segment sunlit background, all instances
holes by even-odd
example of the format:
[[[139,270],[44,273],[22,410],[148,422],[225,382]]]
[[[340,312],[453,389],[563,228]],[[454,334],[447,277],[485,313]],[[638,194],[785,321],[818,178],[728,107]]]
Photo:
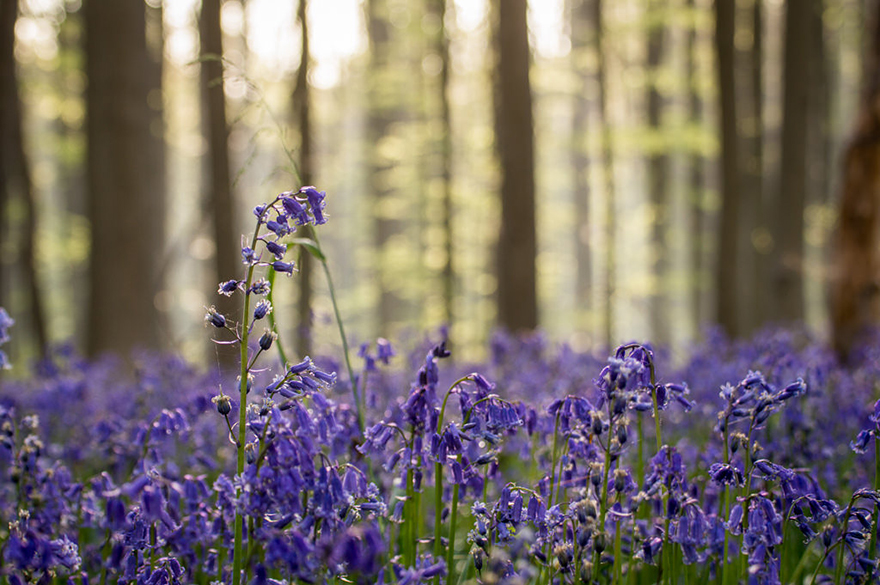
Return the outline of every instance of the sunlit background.
[[[583,348],[603,344],[605,249],[613,245],[617,257],[612,318],[614,340],[661,338],[680,356],[713,314],[712,288],[718,213],[718,140],[711,1],[697,0],[692,10],[681,0],[668,1],[666,47],[660,67],[650,73],[645,66],[645,0],[616,0],[606,3],[604,21],[609,110],[607,120],[600,120],[595,82],[582,85],[578,75],[596,69],[595,51],[572,52],[570,2],[563,0],[532,1],[529,14],[536,143],[539,306],[540,326],[553,338]],[[316,184],[327,193],[330,221],[321,232],[341,294],[342,312],[354,340],[416,338],[444,325],[440,272],[446,259],[439,223],[441,193],[431,154],[438,131],[436,91],[441,62],[424,35],[437,27],[412,1],[389,0],[388,18],[393,28],[393,71],[388,77],[396,115],[390,131],[377,145],[365,142],[368,47],[363,2],[356,0],[314,0],[309,5],[316,157]],[[88,256],[88,224],[83,205],[84,115],[80,12],[78,2],[23,0],[15,31],[28,151],[38,202],[38,269],[45,286],[51,340],[76,340],[83,330],[83,276]],[[493,149],[490,30],[485,0],[458,0],[449,4],[446,26],[450,41],[453,166],[455,293],[450,339],[478,360],[495,323],[493,257],[499,222],[497,164]],[[161,16],[164,57],[164,94],[150,97],[164,108],[168,171],[168,231],[166,288],[155,297],[155,307],[169,315],[168,347],[197,360],[211,353],[202,317],[216,290],[206,266],[215,252],[201,190],[201,159],[207,147],[200,127],[198,0],[151,2]],[[272,0],[225,0],[222,9],[226,70],[225,80],[235,192],[242,234],[251,228],[251,207],[298,185],[285,154],[299,142],[291,121],[291,96],[300,47],[295,3]],[[828,70],[827,145],[812,183],[806,211],[807,323],[818,333],[827,330],[825,255],[834,221],[839,155],[858,97],[863,22],[857,0],[828,2],[823,17]],[[782,0],[765,1],[763,155],[764,193],[777,190],[782,88]],[[669,207],[659,213],[646,202],[646,164],[657,151],[667,155]],[[388,193],[378,209],[367,186],[365,157],[372,148],[394,163]],[[615,229],[609,233],[604,212],[606,196],[599,159],[602,124],[607,124],[613,156]],[[315,340],[325,349],[336,340],[324,283],[319,275],[315,303]],[[576,292],[576,247],[579,237],[592,245],[591,291],[583,297]],[[663,282],[652,272],[651,226],[662,220],[668,237]],[[652,129],[646,122],[645,93],[654,82],[665,99],[661,126]],[[659,293],[668,301],[668,331],[652,331],[648,300]],[[398,220],[386,248],[375,250],[371,222],[377,216]],[[380,322],[375,311],[379,296],[390,289],[403,301],[391,322]],[[772,235],[760,224],[749,233],[753,253],[767,256],[773,249]],[[572,155],[583,152],[588,162],[587,193],[576,192]],[[279,314],[291,314],[297,289],[286,282],[278,292]],[[589,197],[591,213],[588,225],[575,225],[574,198]],[[574,136],[572,118],[579,107],[587,108],[586,134]],[[754,37],[748,29],[736,38],[738,51],[748,52]],[[14,256],[15,238],[6,238],[3,262]],[[9,309],[22,305],[24,290],[14,289]],[[689,220],[695,207],[704,219],[695,232]],[[22,342],[13,352],[25,357],[34,351]],[[692,177],[695,166],[703,171],[696,191]],[[695,95],[701,107],[696,116],[691,106]],[[746,132],[755,120],[742,118]]]

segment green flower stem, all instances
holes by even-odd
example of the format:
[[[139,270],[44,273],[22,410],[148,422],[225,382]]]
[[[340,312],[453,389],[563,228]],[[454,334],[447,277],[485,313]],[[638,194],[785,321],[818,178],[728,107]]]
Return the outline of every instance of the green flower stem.
[[[442,515],[443,475],[444,462],[438,462],[435,465],[435,475],[434,482],[435,486],[434,501],[435,516],[434,517],[434,540],[433,555],[435,559],[439,559],[442,554],[442,526],[441,519]],[[446,406],[450,395],[459,384],[472,378],[468,375],[461,378],[454,382],[447,391],[443,400],[437,423],[437,431],[438,435],[442,432]],[[434,585],[439,585],[440,579],[439,575],[434,578]]]
[[[621,518],[617,518],[615,522],[614,558],[613,583],[616,585],[622,583],[622,552]]]
[[[729,575],[728,565],[729,543],[729,530],[725,529],[724,534],[724,542],[721,563],[721,570],[720,572],[722,585],[728,585]],[[721,508],[721,520],[725,522],[728,518],[728,509],[729,487],[725,484],[722,489],[720,504]],[[725,465],[729,465],[729,432],[726,419],[725,422],[723,436],[723,457]]]
[[[459,499],[459,484],[454,484],[452,492],[452,499],[450,511],[450,525],[446,555],[447,575],[447,584],[456,583],[455,578],[455,572],[454,559]],[[465,416],[463,421],[463,425],[467,424],[476,406],[494,397],[494,395],[489,395],[475,402]],[[460,453],[456,458],[459,465],[463,459]],[[463,380],[458,380],[453,387],[459,384]],[[444,409],[446,401],[444,398]]]
[[[274,311],[271,311],[268,316],[268,320],[271,330],[276,333],[275,345],[283,366],[289,363],[285,352],[283,346],[277,326]],[[269,291],[267,298],[274,308],[274,286],[276,274],[276,271],[270,266],[268,270],[267,277],[269,284]]]
[[[459,484],[454,484],[452,491],[452,498],[450,512],[450,522],[447,551],[446,552],[447,578],[447,584],[455,583],[455,572],[454,557],[456,536],[459,496]],[[460,465],[461,459],[461,455],[457,455],[457,460]]]
[[[318,252],[318,258],[320,261],[327,280],[328,288],[342,345],[344,358],[354,401],[357,413],[358,423],[361,434],[365,431],[364,411],[365,401],[359,395],[353,368],[351,364],[349,348],[336,296],[335,289],[329,267],[318,237],[317,230],[311,230],[315,246]]]
[[[872,526],[870,542],[868,550],[870,558],[877,559],[877,539],[878,525],[880,525],[880,505],[875,504],[874,509],[874,516]],[[875,473],[873,489],[876,491],[880,490],[880,437],[875,436]],[[874,571],[872,568],[869,572],[868,579],[869,583],[873,575]]]
[[[255,266],[252,264],[248,266],[244,289],[244,299],[241,322],[240,345],[239,416],[239,429],[237,449],[237,475],[241,475],[244,471],[245,463],[245,446],[247,406],[247,386],[249,369],[248,356],[248,346],[249,328],[247,324],[250,317],[250,289],[253,282]],[[234,525],[233,566],[233,585],[239,585],[242,581],[242,567],[243,517],[240,510],[236,507]],[[257,223],[250,247],[254,249],[258,240],[262,216],[257,218]],[[237,499],[242,494],[239,486],[236,490]],[[269,209],[277,202],[277,199],[265,207]]]

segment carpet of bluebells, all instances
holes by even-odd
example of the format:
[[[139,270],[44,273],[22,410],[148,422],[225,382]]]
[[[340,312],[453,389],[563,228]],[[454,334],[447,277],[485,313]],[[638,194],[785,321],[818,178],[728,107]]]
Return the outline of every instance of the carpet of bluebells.
[[[243,277],[220,284],[220,292],[240,299],[244,310],[238,317],[207,309],[207,326],[216,341],[241,349],[241,367],[229,375],[206,374],[174,357],[144,354],[133,358],[135,365],[111,358],[87,362],[63,347],[0,388],[0,583],[200,583],[430,584],[487,583],[557,584],[580,583],[877,583],[878,444],[880,437],[880,343],[866,344],[845,368],[823,344],[798,330],[769,330],[749,341],[732,342],[710,331],[682,368],[648,345],[633,342],[601,355],[552,344],[542,336],[494,335],[486,363],[469,364],[466,356],[451,356],[442,332],[407,352],[382,339],[325,358],[292,357],[285,353],[271,309],[274,276],[295,275],[296,265],[285,257],[298,247],[327,264],[317,238],[294,238],[298,226],[317,230],[326,221],[323,192],[307,187],[255,208],[256,232],[242,251]],[[0,309],[0,343],[7,341],[14,321]]]

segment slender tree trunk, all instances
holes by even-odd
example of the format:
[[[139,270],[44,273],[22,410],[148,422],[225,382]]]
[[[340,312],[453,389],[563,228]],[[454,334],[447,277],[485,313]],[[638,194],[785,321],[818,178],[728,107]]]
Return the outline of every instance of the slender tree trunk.
[[[368,181],[370,193],[374,200],[374,231],[376,284],[378,288],[378,334],[385,337],[389,336],[389,327],[401,302],[395,293],[386,265],[388,243],[399,230],[398,222],[383,211],[386,202],[392,194],[391,172],[394,164],[377,146],[390,134],[393,120],[395,99],[389,74],[392,48],[391,31],[386,0],[366,0],[367,23],[370,51],[367,98],[368,106],[367,138]]]
[[[721,145],[722,200],[717,264],[716,290],[716,309],[717,321],[730,336],[740,334],[738,327],[737,283],[738,269],[737,222],[740,214],[739,203],[737,117],[734,69],[734,42],[735,0],[715,0],[716,31],[715,38],[718,78],[718,91],[720,111]]]
[[[576,264],[575,294],[577,315],[587,314],[591,308],[590,298],[592,290],[592,265],[591,252],[589,164],[586,140],[588,132],[589,101],[588,97],[592,80],[592,75],[588,67],[591,48],[591,33],[595,34],[595,25],[592,21],[593,13],[592,0],[575,0],[570,11],[573,68],[579,90],[572,95],[573,103],[571,161],[573,181],[575,220],[574,245]],[[582,324],[578,319],[577,326]]]
[[[6,211],[12,202],[18,200],[23,203],[24,213],[23,225],[17,231],[21,239],[17,246],[21,251],[19,262],[24,281],[24,290],[23,298],[27,299],[27,314],[30,327],[33,331],[38,350],[41,354],[46,351],[48,343],[46,319],[36,267],[37,211],[27,157],[25,153],[22,129],[22,110],[18,87],[14,49],[14,29],[18,14],[18,0],[4,0],[0,8],[0,225],[4,234],[11,231]],[[8,277],[5,269],[0,276],[0,295],[4,295],[9,285],[2,280]],[[0,306],[6,301],[0,296]]]
[[[602,125],[600,133],[601,150],[602,188],[605,207],[604,211],[605,229],[605,278],[604,282],[605,312],[603,323],[603,340],[608,348],[614,347],[614,325],[616,265],[616,224],[614,165],[611,135],[611,124],[608,106],[608,88],[604,47],[603,0],[593,0],[594,20],[597,32],[595,38],[596,50],[599,117]]]
[[[650,298],[650,316],[652,339],[654,343],[665,347],[669,341],[669,318],[668,295],[669,248],[666,235],[670,203],[667,195],[668,181],[668,165],[667,158],[661,150],[654,150],[648,159],[648,190],[652,213],[651,240],[653,264],[653,285]],[[662,119],[663,99],[657,86],[657,81],[664,56],[664,29],[661,9],[663,3],[656,0],[649,3],[649,24],[647,48],[647,73],[649,78],[647,100],[648,125],[658,139],[662,134]],[[657,140],[656,144],[662,144],[662,140]]]
[[[308,0],[300,0],[297,13],[297,18],[301,33],[301,55],[293,97],[293,105],[300,136],[299,165],[300,178],[304,185],[311,185],[314,178],[314,161],[311,122],[311,94],[308,79],[311,56],[309,40],[308,11]],[[299,269],[299,292],[297,308],[297,323],[296,346],[300,356],[312,354],[312,309],[314,262],[310,254],[304,251],[300,256]]]
[[[162,319],[153,302],[161,287],[161,264],[164,244],[165,194],[165,175],[162,113],[156,89],[161,87],[161,65],[150,56],[145,36],[146,8],[141,1],[91,0],[83,5],[86,31],[87,115],[89,208],[91,224],[90,292],[88,350],[91,355],[112,351],[125,354],[135,347],[161,347]]]
[[[706,241],[704,236],[705,216],[704,210],[705,174],[705,159],[702,153],[696,152],[690,156],[689,167],[689,204],[690,250],[689,259],[692,282],[691,293],[691,304],[693,320],[697,327],[701,327],[706,317],[705,304],[704,300],[707,287],[704,258]],[[691,123],[695,128],[703,124],[703,103],[698,90],[699,76],[697,65],[698,38],[695,0],[687,0],[687,8],[692,13],[691,26],[687,34],[687,73],[689,82],[688,101]]]
[[[762,54],[762,0],[752,0],[751,5],[738,5],[737,14],[738,22],[746,32],[751,32],[752,43],[738,45],[735,57],[735,81],[737,96],[738,131],[740,150],[740,200],[738,224],[738,275],[736,279],[738,307],[738,331],[744,335],[751,332],[761,324],[763,307],[759,300],[760,290],[767,279],[761,277],[758,249],[755,244],[758,239],[759,225],[766,214],[762,213],[763,165],[763,132],[762,115],[763,111]]]
[[[201,53],[200,76],[202,108],[202,131],[208,146],[207,155],[204,159],[204,190],[203,199],[212,220],[212,230],[215,243],[214,280],[220,282],[239,277],[241,271],[239,242],[240,236],[236,230],[228,144],[228,130],[223,79],[224,74],[220,0],[203,0],[199,22]],[[215,349],[221,366],[226,369],[237,367],[239,357],[237,348],[231,345],[217,345]],[[238,301],[234,297],[230,298],[215,293],[214,302],[220,312],[233,319],[239,318],[235,313]]]
[[[844,153],[842,189],[832,265],[831,316],[834,348],[842,358],[846,358],[867,327],[876,325],[880,319],[880,227],[880,11],[875,11],[871,21],[870,37],[873,41],[866,57],[866,72],[870,72],[851,139]]]
[[[785,22],[783,124],[782,131],[781,180],[776,218],[778,229],[778,254],[776,264],[776,295],[777,309],[774,314],[782,321],[801,321],[804,315],[803,273],[805,192],[807,188],[807,172],[806,167],[808,115],[809,65],[810,43],[809,39],[810,3],[803,0],[787,0]]]
[[[513,332],[537,328],[535,196],[532,102],[529,76],[530,54],[528,41],[526,0],[495,0],[494,4],[497,18],[495,24],[495,44],[497,55],[495,90],[495,125],[496,143],[501,165],[501,225],[498,244],[498,323]]]
[[[445,24],[447,13],[447,0],[429,0],[429,8],[436,16],[438,23],[438,29],[436,33],[434,50],[439,57],[441,63],[438,92],[440,105],[440,114],[439,163],[442,197],[442,215],[441,224],[444,237],[445,261],[441,274],[444,306],[444,321],[451,326],[455,319],[455,266],[454,243],[455,239],[452,182],[452,140],[451,111],[449,95],[450,71],[449,38]]]
[[[750,142],[751,158],[750,170],[751,198],[752,204],[758,213],[754,215],[750,232],[746,234],[749,252],[753,259],[752,279],[742,279],[746,281],[751,280],[752,292],[751,317],[746,323],[749,332],[763,324],[768,316],[767,305],[771,296],[770,283],[770,253],[772,249],[767,221],[772,211],[769,205],[768,197],[764,190],[764,138],[765,128],[764,119],[765,85],[763,81],[765,52],[764,43],[764,11],[763,0],[753,0],[751,15],[753,39],[750,55],[750,64],[753,117],[752,134]]]

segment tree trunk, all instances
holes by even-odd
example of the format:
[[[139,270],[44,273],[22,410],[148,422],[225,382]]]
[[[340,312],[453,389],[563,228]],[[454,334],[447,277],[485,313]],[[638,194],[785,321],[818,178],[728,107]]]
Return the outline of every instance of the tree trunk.
[[[692,281],[691,294],[691,307],[693,322],[699,328],[706,318],[705,303],[704,299],[707,287],[705,273],[704,250],[706,243],[704,235],[705,223],[704,202],[705,194],[705,159],[702,153],[696,152],[690,156],[688,181],[690,242],[689,266]],[[690,115],[690,122],[695,128],[703,125],[703,103],[698,90],[699,74],[697,64],[698,38],[695,0],[687,0],[687,7],[693,16],[687,35],[687,71],[689,88],[688,95],[688,107]]]
[[[440,59],[439,87],[437,87],[440,108],[439,167],[442,197],[442,214],[441,225],[444,236],[445,260],[441,274],[444,311],[444,321],[451,326],[455,318],[455,269],[454,246],[455,237],[454,226],[454,209],[452,187],[452,140],[451,111],[449,95],[450,71],[449,39],[445,24],[447,13],[447,0],[429,0],[429,8],[436,16],[438,23],[438,29],[435,34],[434,50]]]
[[[165,177],[163,130],[161,103],[161,63],[154,60],[149,52],[145,36],[146,8],[141,1],[91,0],[84,5],[86,35],[87,113],[89,209],[91,228],[90,287],[88,351],[91,356],[111,350],[124,354],[136,347],[156,348],[162,346],[162,316],[155,307],[154,299],[161,287],[161,265],[164,245]]]
[[[497,58],[495,88],[495,134],[501,169],[501,225],[498,243],[498,325],[513,331],[531,330],[537,327],[535,194],[532,104],[529,76],[530,54],[528,40],[526,0],[495,0],[495,46]]]
[[[738,311],[738,331],[747,335],[762,324],[764,305],[759,299],[766,296],[764,289],[767,278],[762,276],[761,270],[762,262],[756,242],[761,243],[760,236],[761,224],[767,216],[762,207],[763,175],[763,109],[764,101],[762,77],[763,71],[763,38],[762,33],[763,19],[762,0],[753,0],[751,6],[743,6],[739,13],[740,20],[752,34],[752,43],[741,47],[736,54],[737,65],[735,69],[742,73],[735,78],[736,90],[739,95],[737,100],[739,123],[741,189],[738,226],[739,265],[737,281]]]
[[[388,337],[390,333],[389,327],[401,302],[394,290],[386,265],[388,243],[399,230],[398,221],[384,213],[385,203],[393,193],[391,178],[394,163],[377,147],[390,133],[394,116],[395,96],[390,77],[391,44],[391,26],[388,20],[388,9],[386,0],[367,0],[366,7],[370,55],[367,85],[368,120],[366,134],[369,191],[374,201],[374,221],[375,269],[379,300],[378,311],[378,335]]]
[[[871,49],[866,55],[866,70],[872,74],[868,79],[851,140],[844,153],[842,189],[832,265],[831,316],[834,348],[842,358],[846,358],[867,328],[880,322],[880,221],[880,11],[876,11],[871,20]]]
[[[612,348],[615,340],[614,333],[614,326],[616,263],[616,227],[615,188],[613,151],[611,139],[611,124],[607,101],[608,89],[604,45],[603,0],[593,0],[593,18],[596,28],[595,38],[596,52],[599,117],[602,125],[600,131],[601,153],[600,163],[602,172],[602,190],[605,207],[604,211],[605,229],[605,270],[604,289],[605,307],[603,323],[603,340],[608,348]]]
[[[715,0],[716,31],[715,38],[717,61],[721,138],[721,149],[722,199],[716,281],[716,311],[717,321],[729,335],[735,336],[740,333],[738,326],[737,282],[738,268],[737,223],[739,216],[739,202],[737,118],[734,70],[734,44],[735,0]]]
[[[591,308],[592,276],[590,214],[589,159],[587,153],[588,120],[590,103],[589,96],[592,75],[589,68],[589,53],[591,49],[591,32],[595,32],[595,26],[592,22],[593,13],[592,0],[575,0],[570,12],[573,72],[577,80],[578,90],[572,96],[572,129],[571,166],[573,181],[575,221],[574,244],[576,267],[575,285],[576,319],[575,325],[579,330],[584,324],[580,316],[587,314]]]
[[[310,59],[309,31],[307,14],[308,10],[308,0],[300,0],[297,17],[301,33],[301,55],[293,97],[293,105],[300,137],[299,164],[300,179],[304,185],[311,185],[314,177],[314,164],[311,122],[311,94],[308,82]],[[303,250],[299,260],[298,288],[296,348],[300,356],[310,355],[312,351],[312,309],[314,260],[308,252]]]
[[[809,65],[810,43],[809,39],[810,3],[803,0],[786,0],[785,28],[783,116],[779,197],[776,218],[778,228],[776,270],[776,317],[782,321],[801,321],[804,316],[803,274],[805,192],[807,188],[807,172],[806,167],[808,115]]]
[[[666,346],[670,340],[668,295],[669,249],[666,233],[669,219],[670,203],[667,195],[668,181],[668,168],[667,158],[659,148],[651,152],[648,162],[648,192],[652,213],[651,236],[653,284],[650,296],[650,316],[652,341],[661,346]],[[655,0],[649,3],[649,23],[646,66],[648,79],[647,107],[648,123],[655,138],[655,144],[662,145],[662,119],[663,100],[657,86],[657,82],[664,55],[664,31],[661,2]]]
[[[14,49],[14,29],[18,14],[18,0],[4,0],[0,9],[0,230],[5,234],[17,232],[21,239],[16,247],[22,252],[19,262],[24,281],[24,291],[23,298],[27,299],[27,318],[40,354],[47,350],[48,340],[46,320],[36,267],[35,246],[37,235],[37,213],[27,157],[24,148],[22,128],[22,110],[18,87]],[[24,211],[23,225],[18,229],[12,229],[5,212],[16,199],[21,201]],[[5,296],[10,286],[5,280],[11,280],[5,266],[0,276],[0,306],[7,301]]]
[[[207,154],[204,160],[204,186],[203,201],[212,220],[212,227],[215,244],[214,281],[220,282],[239,277],[242,269],[240,258],[240,235],[236,231],[228,145],[228,130],[223,79],[224,69],[222,61],[223,51],[220,0],[202,0],[199,28],[201,48],[200,78],[202,111],[202,132],[208,146]],[[219,311],[232,320],[239,320],[239,299],[215,294],[213,301]],[[235,345],[216,345],[217,356],[222,367],[226,369],[237,367],[240,356]]]

